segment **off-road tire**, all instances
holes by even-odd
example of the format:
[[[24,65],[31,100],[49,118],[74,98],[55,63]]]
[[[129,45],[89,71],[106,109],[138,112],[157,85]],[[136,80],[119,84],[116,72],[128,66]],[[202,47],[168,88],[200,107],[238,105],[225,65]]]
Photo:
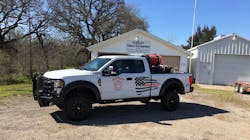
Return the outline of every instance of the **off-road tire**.
[[[180,101],[179,96],[177,90],[178,89],[172,88],[168,88],[170,89],[166,89],[162,97],[161,98],[161,104],[164,109],[168,111],[174,111],[178,108]]]
[[[86,97],[78,94],[79,95],[73,95],[69,96],[67,100],[65,102],[64,111],[66,115],[70,120],[75,121],[81,121],[87,118],[89,115],[92,109],[92,104],[90,100]]]

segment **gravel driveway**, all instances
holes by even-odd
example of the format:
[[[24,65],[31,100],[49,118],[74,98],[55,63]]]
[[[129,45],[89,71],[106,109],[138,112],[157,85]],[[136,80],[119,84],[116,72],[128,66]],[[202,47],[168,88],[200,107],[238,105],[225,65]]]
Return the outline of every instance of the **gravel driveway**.
[[[159,103],[154,101],[146,105],[139,102],[132,102],[100,105],[98,104],[94,105],[95,110],[93,111],[91,116],[86,120],[79,123],[68,121],[62,112],[58,108],[54,106],[43,108],[38,107],[37,103],[33,101],[32,97],[22,96],[14,96],[6,98],[0,100],[0,139],[6,140],[27,139],[68,139],[72,140],[76,139],[97,140],[139,139],[148,140],[152,139],[157,140],[163,140],[167,139],[176,140],[205,140],[209,139],[250,140],[250,109],[238,107],[230,104],[225,104],[222,106],[217,106],[211,101],[202,100],[198,99],[198,92],[186,95],[182,95],[180,107],[176,112],[167,112],[162,109]]]

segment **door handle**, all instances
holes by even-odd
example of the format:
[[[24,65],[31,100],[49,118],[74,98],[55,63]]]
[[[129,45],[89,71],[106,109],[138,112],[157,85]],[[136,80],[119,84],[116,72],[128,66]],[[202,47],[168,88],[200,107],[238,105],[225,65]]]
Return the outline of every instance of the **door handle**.
[[[133,80],[131,79],[133,78],[130,77],[126,78],[126,80]]]

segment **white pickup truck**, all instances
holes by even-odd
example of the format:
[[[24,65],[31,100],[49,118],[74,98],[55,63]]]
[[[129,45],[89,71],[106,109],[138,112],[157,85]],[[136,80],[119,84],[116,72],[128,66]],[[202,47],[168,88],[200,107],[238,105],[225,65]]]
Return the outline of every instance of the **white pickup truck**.
[[[35,100],[37,100],[40,106],[48,106],[54,104],[64,111],[66,115],[69,119],[78,121],[86,118],[92,110],[92,103],[109,103],[125,101],[140,101],[146,104],[151,99],[160,100],[164,109],[172,111],[177,109],[179,102],[179,94],[184,94],[193,91],[192,82],[192,75],[188,73],[172,73],[169,71],[163,72],[165,71],[160,72],[156,71],[150,64],[148,58],[141,56],[101,56],[92,61],[79,69],[70,69],[50,71],[42,75],[35,75],[33,81],[33,95]]]

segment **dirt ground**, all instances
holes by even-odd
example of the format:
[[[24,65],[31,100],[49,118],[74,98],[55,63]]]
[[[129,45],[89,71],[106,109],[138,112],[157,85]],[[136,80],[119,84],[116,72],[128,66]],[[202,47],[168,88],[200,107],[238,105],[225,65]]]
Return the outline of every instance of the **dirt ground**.
[[[14,96],[6,98],[0,100],[0,140],[33,139],[68,139],[72,140],[77,139],[94,140],[107,140],[130,139],[137,140],[141,139],[146,140],[164,140],[168,139],[173,140],[207,140],[211,139],[248,140],[250,139],[250,109],[237,106],[228,103],[222,104],[218,104],[210,100],[206,100],[203,95],[201,96],[198,92],[185,95],[181,95],[181,103],[179,109],[173,112],[167,112],[163,110],[158,102],[154,101],[146,105],[139,102],[132,102],[100,105],[98,104],[94,105],[94,110],[88,120],[76,123],[68,121],[61,111],[55,106],[43,108],[38,107],[38,105],[31,97],[23,96]],[[243,98],[250,95],[243,95]]]

